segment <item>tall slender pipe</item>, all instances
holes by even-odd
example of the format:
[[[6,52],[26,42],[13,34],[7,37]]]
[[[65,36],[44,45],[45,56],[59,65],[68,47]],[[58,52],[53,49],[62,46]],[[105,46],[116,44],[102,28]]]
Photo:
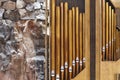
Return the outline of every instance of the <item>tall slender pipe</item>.
[[[104,62],[105,58],[105,43],[106,45],[105,40],[105,35],[106,37],[105,33],[106,31],[105,24],[105,18],[106,20],[105,15],[105,0],[102,0],[102,59]]]
[[[79,8],[77,6],[75,9],[76,13],[75,17],[76,15],[76,21],[75,19],[76,23],[76,74],[80,73],[79,72],[79,50],[80,52],[79,45]]]
[[[75,71],[76,73],[75,68],[75,57],[76,59],[75,55],[76,51],[75,52],[76,47],[75,40],[75,31],[76,33],[75,25],[76,27],[75,22],[75,7],[72,7],[72,11],[73,21],[73,58],[72,56],[73,59],[72,64],[73,66],[72,67],[73,77],[75,77]]]
[[[56,8],[56,80],[60,80],[60,7],[58,5]]]
[[[72,27],[73,29],[72,22],[73,18],[72,17],[72,10],[69,10],[69,80],[71,80],[72,76],[72,61],[73,47],[73,39],[72,41],[73,37],[73,31]]]
[[[64,51],[64,27],[63,22],[64,24],[64,18],[63,20],[64,16],[63,6],[63,2],[60,3],[61,9],[60,7],[61,11],[61,80],[64,80],[64,63],[65,65],[64,60],[64,54],[65,56]]]
[[[69,3],[65,2],[64,7],[64,18],[65,22],[64,20],[64,25],[65,29],[64,27],[65,31],[65,44],[64,42],[65,46],[65,80],[68,80],[68,53],[69,55],[68,51],[69,47],[68,49],[68,28],[69,30],[68,23],[68,4]]]
[[[113,35],[114,31],[114,9],[112,9],[112,29],[111,27],[112,31],[112,34],[111,32],[112,36],[112,44],[111,42],[112,51],[111,49],[112,60],[114,60],[114,56],[113,47],[114,46],[113,43],[114,39]]]
[[[83,60],[82,62],[83,56],[83,14],[81,12],[79,18],[80,16],[80,41],[79,39],[80,43],[80,71],[82,71],[82,70],[83,66],[82,68],[83,64]]]
[[[105,20],[106,24],[106,60],[109,60],[109,56],[108,58],[109,55],[108,46],[109,41],[108,38],[108,14],[109,16],[108,12],[109,8],[108,10],[109,5],[108,7],[108,2],[106,2],[106,15],[105,13],[106,17],[106,22]]]
[[[109,6],[109,16],[108,25],[109,23],[108,28],[109,26],[108,31],[108,35],[109,39],[108,37],[109,41],[108,47],[109,45],[108,49],[109,47],[108,51],[109,49],[109,60],[113,60],[110,58],[112,58],[111,51],[111,40],[112,42],[111,35],[111,22],[112,24],[111,19],[112,15],[111,17],[112,10],[111,12],[111,6]]]
[[[51,59],[50,63],[51,61],[51,80],[55,80],[55,0],[51,0],[51,15],[50,13],[51,17],[51,21],[50,19],[51,23],[50,21],[51,25],[50,23],[51,29],[51,42],[50,40],[51,44],[50,48],[51,54],[50,61]]]

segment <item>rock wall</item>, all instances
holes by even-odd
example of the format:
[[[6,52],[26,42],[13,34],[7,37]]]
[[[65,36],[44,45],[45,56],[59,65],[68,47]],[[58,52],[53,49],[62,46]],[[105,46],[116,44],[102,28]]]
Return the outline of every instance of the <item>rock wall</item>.
[[[46,15],[49,15],[49,7],[46,7],[45,0],[0,0],[0,80],[44,80],[45,56],[45,35],[49,36],[49,26],[48,28],[49,22],[49,16],[46,17]]]

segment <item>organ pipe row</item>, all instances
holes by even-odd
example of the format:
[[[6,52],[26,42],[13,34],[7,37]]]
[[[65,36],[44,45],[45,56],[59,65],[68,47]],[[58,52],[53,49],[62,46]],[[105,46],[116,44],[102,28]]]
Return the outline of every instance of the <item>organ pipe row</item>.
[[[114,7],[108,2],[105,0],[103,0],[102,5],[103,3],[102,8],[102,16],[103,14],[102,19],[102,60],[105,61],[113,61],[117,60],[119,56],[118,56],[120,53],[119,49],[120,47],[119,43],[120,45],[119,38],[120,34],[118,33],[120,33],[116,28],[116,15]]]
[[[51,80],[69,80],[73,78],[82,71],[85,67],[85,62],[84,45],[84,20],[85,22],[84,13],[79,12],[79,6],[72,6],[72,8],[67,7],[69,6],[68,2],[60,2],[60,5],[57,5],[56,7],[55,0],[51,0],[52,5],[51,6],[51,42],[50,46],[51,45],[50,49],[51,53],[51,65],[50,63],[51,69]]]

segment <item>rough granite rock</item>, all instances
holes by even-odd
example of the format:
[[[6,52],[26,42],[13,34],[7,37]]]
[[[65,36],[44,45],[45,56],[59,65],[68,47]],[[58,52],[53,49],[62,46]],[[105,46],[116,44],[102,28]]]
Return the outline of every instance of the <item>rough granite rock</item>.
[[[35,10],[34,9],[34,8],[33,4],[27,4],[26,9],[26,10],[31,11]]]
[[[45,11],[46,7],[45,6],[45,0],[0,0],[0,80],[44,80],[45,62],[44,64],[45,58],[45,36],[46,32],[45,25],[45,18],[46,20],[45,14],[46,16]],[[49,30],[48,27],[47,30]],[[2,78],[1,76],[2,74]]]
[[[15,10],[11,12],[10,13],[8,20],[9,19],[13,21],[18,21],[20,19],[20,15],[18,11],[19,10]]]
[[[20,15],[18,11],[19,10],[15,10],[13,11],[7,10],[4,14],[3,18],[6,19],[8,19],[14,21],[18,21],[20,19]]]
[[[4,12],[3,19],[8,19],[10,14],[11,10],[8,10]]]
[[[26,3],[22,0],[17,0],[16,2],[16,6],[18,9],[21,8],[25,7]]]
[[[34,5],[33,3],[34,9],[40,9],[41,7],[39,2],[35,2]]]
[[[20,17],[24,17],[26,14],[28,12],[24,9],[19,9],[19,11]]]
[[[2,2],[9,1],[7,0],[0,0]]]
[[[6,1],[8,2],[4,2],[3,7],[4,9],[9,10],[13,10],[17,7],[16,6],[15,2],[11,1]]]
[[[3,18],[3,14],[5,10],[1,8],[0,9],[0,19],[2,19]]]
[[[37,0],[23,0],[27,3],[33,3]]]

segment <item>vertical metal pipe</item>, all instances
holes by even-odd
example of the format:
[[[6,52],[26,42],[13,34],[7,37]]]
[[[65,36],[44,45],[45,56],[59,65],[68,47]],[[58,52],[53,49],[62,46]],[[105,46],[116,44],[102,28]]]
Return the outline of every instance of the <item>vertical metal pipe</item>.
[[[63,13],[64,15],[63,6],[63,2],[60,3],[61,9],[60,7],[61,11],[61,80],[64,80],[64,63],[65,65],[64,60],[64,27],[63,22],[64,24],[64,20],[63,17],[64,19]]]
[[[105,29],[106,31],[105,24],[105,0],[102,0],[102,58],[103,62],[105,59],[105,35],[106,37],[105,32],[106,32]]]
[[[79,39],[80,43],[80,71],[82,71],[82,70],[83,66],[82,68],[83,64],[83,60],[82,62],[83,56],[83,14],[81,12],[79,18],[80,16],[80,41]]]
[[[76,27],[75,22],[75,7],[72,7],[72,11],[73,21],[73,55],[72,59],[73,57],[72,66],[73,64],[72,69],[73,77],[75,77],[75,56],[76,50],[75,52],[76,47],[75,40],[75,31],[76,33],[75,25]]]
[[[68,50],[68,28],[69,30],[68,25],[68,4],[69,3],[65,2],[64,7],[64,18],[65,22],[64,20],[65,33],[65,44],[64,42],[65,46],[65,80],[68,80],[68,53],[69,55]]]
[[[83,57],[82,56],[83,60],[82,58],[83,64],[83,68],[85,68],[85,60],[86,60],[84,51],[85,49],[84,42],[85,44],[85,37],[84,39],[85,32],[85,28],[84,30],[85,24],[85,13],[83,13],[83,55],[82,53]]]
[[[114,37],[113,36],[114,28],[113,30],[114,26],[114,21],[113,23],[114,19],[114,9],[112,9],[112,27],[111,25],[112,29],[111,27],[112,31],[112,34],[111,32],[112,36],[112,41],[111,45],[112,49],[111,52],[112,58],[112,62],[114,60],[114,56],[113,53],[114,55],[113,48],[113,43]]]
[[[51,80],[55,80],[55,0],[51,0],[51,12],[50,10],[51,14],[50,13],[51,17],[51,21],[50,19],[51,23],[50,21],[51,25],[50,23],[51,29],[51,42],[50,40],[51,44],[50,43],[51,47],[50,45],[51,57],[50,56],[51,63]]]
[[[80,73],[79,72],[79,8],[77,7],[75,8],[76,14],[76,74]]]
[[[109,16],[108,12],[109,8],[108,10],[109,5],[108,7],[108,2],[106,2],[106,15],[105,13],[106,17],[106,60],[110,60],[109,59],[108,46],[109,41],[108,38],[108,14]]]
[[[73,39],[72,41],[73,37],[73,31],[72,26],[73,28],[72,23],[72,19],[73,21],[72,14],[72,10],[69,10],[69,80],[71,80],[72,76],[72,61],[73,47]]]
[[[114,60],[118,60],[115,58],[117,57],[116,54],[116,14],[114,12],[114,35],[113,33],[114,39],[114,43],[113,41],[114,45]]]
[[[108,48],[109,52],[108,51],[109,55],[109,59],[110,61],[112,57],[111,54],[111,40],[112,42],[111,35],[111,6],[109,6],[109,16],[108,25],[109,23],[108,28],[108,35],[109,39],[108,37],[109,41],[108,47],[109,46]]]
[[[57,6],[56,9],[56,80],[60,80],[60,7]]]

